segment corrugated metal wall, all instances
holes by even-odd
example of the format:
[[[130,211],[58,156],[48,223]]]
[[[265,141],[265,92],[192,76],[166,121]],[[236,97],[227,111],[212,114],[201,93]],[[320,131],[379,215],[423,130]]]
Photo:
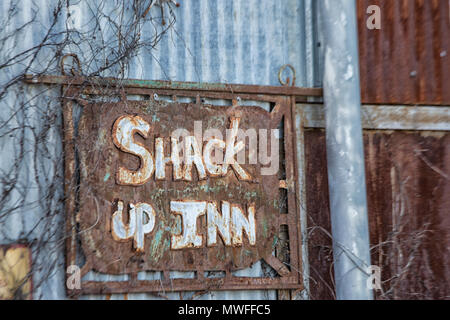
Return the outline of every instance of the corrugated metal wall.
[[[450,0],[402,0],[394,1],[372,0],[358,0],[359,37],[362,103],[450,105]],[[366,21],[369,16],[366,11],[370,5],[378,5],[381,10],[381,30],[369,30],[366,26]]]
[[[316,0],[238,0],[232,1],[210,0],[180,0],[181,6],[175,10],[176,20],[175,29],[169,31],[151,53],[142,52],[133,60],[127,78],[207,82],[238,83],[268,85],[279,85],[277,75],[279,68],[288,62],[297,69],[297,86],[320,86],[321,74],[318,56],[319,50],[317,43]],[[47,150],[39,152],[40,144],[33,144],[33,137],[29,131],[30,138],[24,156],[13,142],[14,138],[2,135],[0,139],[2,158],[0,169],[9,171],[15,158],[24,157],[23,165],[18,169],[20,185],[27,185],[30,190],[25,193],[15,192],[11,197],[8,208],[2,208],[4,213],[10,208],[14,213],[0,233],[0,243],[10,243],[20,239],[31,242],[42,237],[42,229],[34,227],[48,213],[62,216],[52,228],[57,230],[63,226],[62,185],[62,162],[57,166],[58,172],[47,172],[44,168],[61,154],[61,119],[59,114],[47,138]],[[18,39],[7,42],[11,53],[18,52],[39,43],[43,37],[53,11],[55,2],[47,0],[17,1],[18,14],[12,25],[17,27],[28,20],[37,11],[37,21],[25,28]],[[30,119],[28,125],[35,127],[45,126],[39,115],[59,108],[58,90],[36,86],[25,88],[27,98],[46,90],[46,94],[37,96],[23,112]],[[78,29],[89,28],[90,18],[95,12],[95,0],[69,1],[67,11],[71,13],[68,21],[58,22],[57,31],[64,31],[67,26]],[[64,272],[62,265],[53,271],[49,278],[36,272],[33,280],[38,284],[35,298],[64,298]],[[199,298],[246,299],[276,299],[276,291],[240,291],[209,293]],[[52,243],[45,252],[34,251],[36,261],[45,261],[49,257],[59,257],[59,263],[63,261],[64,243]],[[10,95],[0,102],[0,115],[2,120],[18,117],[14,95]],[[57,74],[56,61],[46,61],[45,49],[33,65],[34,69],[26,72],[38,72],[48,63]],[[17,65],[0,75],[2,82],[24,71]],[[9,1],[1,1],[0,19],[4,20],[9,9]],[[71,51],[78,54],[82,61],[89,51],[72,45]],[[39,179],[29,170],[33,167],[42,167],[39,172],[48,179]],[[253,269],[244,272],[249,275],[261,275],[261,266],[257,264]],[[169,298],[192,298],[192,293],[183,294],[164,294]],[[134,294],[127,297],[135,299],[152,299],[156,296],[141,294]],[[51,199],[42,200],[50,187],[56,190]],[[113,9],[116,1],[108,1],[103,4]],[[144,26],[144,32],[151,32],[152,25]],[[124,295],[115,295],[109,298],[124,299]],[[99,298],[94,295],[85,298]],[[101,276],[105,281],[109,276]],[[153,10],[157,16],[159,10]]]

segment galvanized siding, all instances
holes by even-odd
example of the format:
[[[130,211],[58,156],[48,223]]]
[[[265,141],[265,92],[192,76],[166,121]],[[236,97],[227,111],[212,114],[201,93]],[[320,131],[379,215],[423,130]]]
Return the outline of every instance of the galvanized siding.
[[[291,63],[297,71],[297,86],[320,86],[320,69],[318,59],[315,0],[262,1],[252,0],[225,1],[215,0],[184,0],[175,11],[177,21],[173,30],[166,34],[153,52],[142,52],[133,60],[127,77],[142,79],[165,79],[183,81],[216,82],[270,85],[279,85],[277,75],[280,65]],[[50,186],[49,181],[42,181],[40,194],[27,168],[34,166],[47,165],[62,152],[61,130],[61,118],[58,118],[49,140],[51,153],[48,158],[41,154],[34,160],[35,146],[30,142],[24,165],[21,169],[21,183],[30,187],[26,194],[14,194],[11,201],[11,207],[21,202],[26,204],[14,210],[14,214],[7,223],[8,227],[0,236],[0,243],[11,243],[21,238],[30,241],[40,238],[39,228],[29,233],[38,221],[49,212],[49,204],[37,201],[45,194],[45,188]],[[51,15],[54,2],[47,0],[18,1],[19,15],[14,22],[16,26],[30,18],[33,9],[38,8],[38,22],[25,29],[18,43],[9,43],[10,47],[17,51],[36,45],[42,38]],[[26,89],[29,97],[43,91],[48,91],[34,100],[28,112],[33,120],[32,126],[44,126],[39,117],[40,112],[48,112],[41,107],[59,109],[58,88],[49,89],[41,86]],[[46,277],[36,272],[33,280],[40,285],[34,298],[64,298],[64,271],[62,265],[47,279],[40,283]],[[195,298],[212,299],[276,299],[276,291],[240,291],[236,292],[214,292]],[[87,28],[91,10],[88,5],[96,1],[69,1],[71,14],[69,26],[80,29]],[[2,170],[8,170],[8,166],[18,154],[8,137],[1,137],[0,142],[2,149]],[[37,261],[53,260],[56,256],[62,264],[64,253],[63,243],[58,243],[33,258]],[[1,101],[0,116],[5,120],[17,110],[9,108],[15,106],[14,96],[10,95]],[[62,198],[63,187],[61,178],[63,170],[60,162],[59,172],[45,172],[46,177],[61,182],[54,195],[55,201]],[[153,299],[155,295],[141,294],[132,294],[108,297],[90,296],[84,298]],[[63,210],[61,201],[53,204],[52,213],[59,212],[60,218],[51,229],[63,228]],[[40,71],[48,61],[44,51],[34,65],[35,72]],[[82,61],[89,58],[87,50],[73,46],[70,50],[79,55]],[[10,77],[23,71],[18,67],[0,75],[0,81],[4,81]],[[261,275],[261,264],[256,264],[252,269],[244,273],[250,276]],[[193,293],[186,293],[182,296],[176,293],[161,297],[177,299],[193,297]],[[6,11],[7,1],[2,1],[1,17]],[[47,95],[53,97],[51,104],[43,103]],[[108,280],[110,276],[98,276],[88,275],[97,279]],[[66,29],[65,23],[60,23],[57,27],[60,32]],[[55,63],[48,72],[59,73]],[[155,9],[152,14],[157,15],[160,11]],[[113,7],[114,2],[106,2]],[[151,26],[144,26],[148,31]]]

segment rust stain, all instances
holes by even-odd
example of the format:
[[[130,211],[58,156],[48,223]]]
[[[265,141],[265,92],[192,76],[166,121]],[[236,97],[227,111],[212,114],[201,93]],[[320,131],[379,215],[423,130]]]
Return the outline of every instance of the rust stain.
[[[450,200],[448,196],[450,189],[450,133],[445,133],[386,131],[364,131],[370,236],[372,251],[372,263],[381,267],[384,294],[378,291],[375,296],[379,299],[447,299],[450,294],[450,254],[448,249],[450,245]],[[307,166],[307,205],[309,218],[308,225],[310,229],[309,250],[311,277],[314,283],[311,287],[311,298],[316,299],[334,299],[333,263],[328,193],[325,146],[325,135],[323,130],[314,129],[305,132],[305,142]]]
[[[384,1],[380,0],[358,0],[358,16],[362,103],[450,105],[450,15],[449,0],[435,0],[429,1],[415,0]],[[369,15],[365,12],[370,5],[378,5],[381,10],[381,30],[370,30],[365,26]]]

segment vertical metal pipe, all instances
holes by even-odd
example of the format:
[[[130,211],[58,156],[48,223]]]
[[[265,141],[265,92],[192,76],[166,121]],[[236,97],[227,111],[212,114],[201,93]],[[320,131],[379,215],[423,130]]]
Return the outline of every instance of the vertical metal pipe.
[[[324,34],[324,54],[325,58],[324,71],[324,92],[326,123],[326,136],[328,175],[333,243],[334,261],[334,269],[337,299],[355,299],[360,300],[373,299],[373,293],[367,284],[368,277],[367,268],[370,264],[370,254],[363,144],[360,108],[361,104],[360,89],[356,5],[356,0],[321,0],[321,15],[322,27]]]

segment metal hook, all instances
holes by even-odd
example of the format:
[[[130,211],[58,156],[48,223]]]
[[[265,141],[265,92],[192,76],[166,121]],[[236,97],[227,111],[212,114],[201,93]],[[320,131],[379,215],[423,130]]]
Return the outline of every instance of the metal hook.
[[[296,73],[295,69],[292,65],[288,64],[284,64],[280,69],[278,74],[278,78],[281,85],[286,86],[290,86],[288,85],[295,86],[296,77]],[[291,69],[293,73],[293,79],[291,85],[290,83],[290,79],[288,76],[284,82],[281,77],[283,72],[287,67]]]
[[[73,66],[70,69],[72,76],[76,76],[80,75],[81,71],[81,66],[80,61],[77,55],[73,53],[71,53],[64,55],[61,59],[60,63],[61,71],[62,75],[66,75],[64,67],[64,62],[67,57],[71,56],[76,63],[78,68],[77,69],[79,70],[75,70]]]

